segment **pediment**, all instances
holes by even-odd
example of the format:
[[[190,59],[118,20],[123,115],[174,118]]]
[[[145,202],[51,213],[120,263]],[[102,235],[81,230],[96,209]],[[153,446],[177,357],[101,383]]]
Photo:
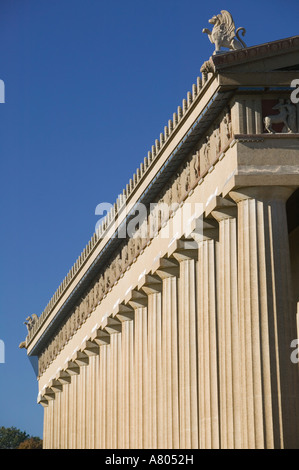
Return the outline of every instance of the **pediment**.
[[[258,72],[289,71],[299,71],[299,36],[292,37],[271,42],[234,51],[222,52],[212,56],[209,61],[204,64],[203,68],[210,69],[210,71],[219,72],[239,73]]]

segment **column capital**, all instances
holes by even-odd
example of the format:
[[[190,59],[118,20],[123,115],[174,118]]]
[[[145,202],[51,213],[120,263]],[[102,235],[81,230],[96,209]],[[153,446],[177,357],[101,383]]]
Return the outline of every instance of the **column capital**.
[[[135,309],[142,307],[147,307],[147,298],[146,294],[136,289],[130,289],[125,298],[125,304],[131,305],[130,306]]]
[[[66,364],[66,369],[65,367],[66,373],[67,371],[69,375],[78,375],[80,371],[78,364],[70,360],[68,360]]]
[[[39,392],[37,399],[37,403],[43,406],[43,407],[47,407],[48,405],[48,401],[45,396],[40,393]]]
[[[122,302],[123,303],[118,303],[113,312],[113,316],[115,317],[122,322],[127,321],[132,321],[134,318],[134,310],[130,305],[126,305],[126,304]]]
[[[51,388],[50,387],[46,387],[45,392],[43,394],[44,399],[48,401],[50,400],[54,400],[55,398],[55,394]]]
[[[57,373],[55,377],[56,380],[62,385],[69,384],[71,381],[71,377],[69,373],[65,370],[64,369],[60,369]]]
[[[138,289],[141,290],[147,294],[158,293],[162,291],[162,283],[160,278],[156,275],[148,274],[144,274],[139,280],[138,285]]]
[[[223,198],[219,196],[215,196],[210,202],[206,209],[205,216],[211,216],[216,219],[217,222],[227,219],[236,218],[237,214],[237,208],[236,203],[227,199]]]
[[[49,387],[54,393],[61,392],[63,387],[62,388],[62,384],[56,379],[52,379],[50,382]]]
[[[91,356],[99,354],[99,346],[94,342],[89,339],[82,342],[81,349],[87,356]]]
[[[192,231],[190,235],[197,243],[204,241],[214,239],[212,240],[217,240],[219,231],[218,228],[218,224],[216,220],[210,216],[208,217],[201,217],[197,219],[194,219],[192,227]]]
[[[114,317],[109,316],[105,318],[102,325],[103,330],[105,330],[109,335],[121,332],[121,321]]]
[[[168,252],[168,256],[175,259],[179,262],[188,259],[195,259],[197,256],[198,249],[198,245],[196,241],[193,239],[178,239],[170,246]]]
[[[281,201],[286,202],[287,200],[298,187],[292,186],[251,186],[247,187],[237,188],[229,192],[229,196],[237,203],[245,200],[252,199],[260,200],[264,202],[271,201]]]
[[[179,267],[178,263],[174,258],[170,260],[171,259],[165,258],[158,258],[155,262],[152,267],[151,273],[156,275],[163,279],[170,277],[178,276],[179,274]]]
[[[92,332],[91,337],[91,341],[93,341],[100,346],[109,344],[110,342],[110,335],[105,331],[101,328],[98,328]]]
[[[79,366],[87,366],[89,363],[89,357],[83,352],[79,350],[77,350],[73,355],[71,359],[71,361],[75,363]]]

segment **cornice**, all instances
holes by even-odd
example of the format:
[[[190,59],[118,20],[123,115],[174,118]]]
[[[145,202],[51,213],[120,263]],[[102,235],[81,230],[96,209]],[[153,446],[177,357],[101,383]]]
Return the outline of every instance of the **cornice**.
[[[240,65],[246,62],[253,61],[292,51],[299,50],[299,36],[294,36],[289,38],[288,38],[266,43],[263,44],[225,53],[218,54],[211,57],[209,61],[216,71],[218,71],[224,68],[233,66],[235,64]]]

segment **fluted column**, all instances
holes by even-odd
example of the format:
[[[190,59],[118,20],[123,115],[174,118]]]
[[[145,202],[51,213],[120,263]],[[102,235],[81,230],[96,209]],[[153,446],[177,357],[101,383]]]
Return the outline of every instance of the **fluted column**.
[[[62,391],[62,388],[59,393],[60,393],[62,402],[61,405],[62,409],[61,410],[62,419],[61,424],[62,431],[61,442],[61,448],[63,449],[67,449],[68,447],[68,403],[69,405],[68,396],[68,387],[65,387]]]
[[[135,328],[134,332],[135,336],[134,340],[135,352],[134,350],[135,370],[135,397],[136,413],[135,417],[136,433],[135,437],[136,441],[136,448],[148,448],[148,428],[149,424],[148,407],[148,362],[147,339],[147,307],[138,307],[135,311]]]
[[[197,378],[197,326],[196,317],[197,313],[196,308],[196,266],[198,246],[194,240],[178,240],[172,255],[179,263],[179,276],[178,321],[179,329],[178,333],[179,337],[179,385],[180,407],[180,448],[198,448],[198,409]]]
[[[117,318],[107,317],[102,326],[103,332],[108,334],[110,338],[110,342],[109,347],[107,344],[107,350],[109,350],[109,355],[107,356],[108,362],[106,369],[106,384],[107,388],[106,413],[106,438],[105,449],[118,448],[120,440],[120,421],[119,417],[120,411],[121,381],[120,377],[121,369],[121,323]]]
[[[245,431],[243,436],[244,447],[255,448],[280,448],[299,447],[298,426],[298,403],[299,395],[297,366],[290,361],[290,343],[296,336],[296,313],[293,308],[292,286],[288,235],[285,203],[293,190],[285,187],[251,187],[234,190],[230,195],[238,205],[238,263],[241,365],[243,374],[242,381],[242,427]]]
[[[94,379],[95,383],[95,434],[94,443],[95,449],[99,449],[100,447],[100,419],[101,407],[100,386],[100,356],[101,352],[99,347],[99,355],[95,356],[95,375]]]
[[[96,356],[95,365],[95,407],[96,411],[95,426],[95,448],[100,449],[107,448],[107,404],[108,396],[107,387],[107,361],[109,368],[110,334],[105,329],[99,328],[95,328],[92,332],[90,340],[94,343],[99,346],[99,355]]]
[[[125,300],[135,310],[134,321],[134,367],[135,389],[135,448],[148,448],[149,424],[149,401],[148,378],[148,346],[147,344],[148,336],[147,295],[134,289],[129,292]]]
[[[148,275],[144,275],[140,280],[138,287],[147,295],[148,317],[148,378],[149,400],[148,404],[149,408],[149,426],[148,447],[156,449],[160,448],[164,448],[163,417],[164,408],[163,395],[162,355],[162,345],[161,341],[162,333],[162,302],[161,297],[162,283],[158,276]]]
[[[43,449],[49,449],[49,411],[48,404],[44,405],[43,406],[44,410],[43,425]]]
[[[238,294],[237,251],[237,209],[236,204],[217,196],[210,204],[211,214],[219,223],[218,282],[218,311],[217,315],[218,321],[219,367],[220,418],[221,448],[242,448],[241,417],[241,404],[240,393],[241,375],[239,325]]]
[[[134,309],[127,305],[119,304],[116,309],[116,318],[122,322],[121,331],[121,379],[120,386],[121,390],[120,401],[120,432],[121,438],[119,443],[119,447],[125,449],[135,448],[135,390],[134,367]]]
[[[52,404],[53,402],[54,416],[54,448],[56,449],[60,449],[61,447],[61,439],[60,441],[61,433],[61,394],[58,394],[56,398],[53,399]]]
[[[121,332],[116,334],[111,334],[110,345],[111,360],[110,369],[110,380],[109,395],[110,421],[109,432],[110,430],[110,448],[116,449],[121,447],[121,424],[120,417],[121,395]]]
[[[152,270],[152,274],[159,276],[162,280],[162,330],[161,337],[162,359],[162,375],[163,379],[162,384],[163,416],[160,423],[161,431],[164,436],[164,448],[171,449],[180,449],[179,429],[180,425],[179,418],[179,376],[178,353],[178,306],[177,297],[179,268],[176,261],[162,258],[155,263]]]
[[[65,384],[71,388],[70,394],[72,402],[71,408],[70,419],[70,423],[71,421],[69,436],[70,444],[70,448],[78,448],[80,435],[78,430],[80,426],[79,401],[79,377],[80,369],[78,365],[72,361],[67,361],[66,367],[64,371],[60,371],[58,380],[63,384]]]
[[[62,393],[63,397],[63,402],[64,424],[64,433],[63,448],[71,448],[72,441],[71,440],[71,421],[73,413],[72,412],[72,397],[71,393],[72,389],[70,384],[71,382],[71,376],[64,370],[60,369],[52,380],[50,385],[53,392],[57,394],[58,393]]]
[[[219,428],[220,424],[219,414],[218,365],[218,353],[219,347],[217,333],[217,307],[216,284],[216,242],[218,238],[218,225],[215,221],[206,219],[202,221],[194,221],[194,228],[192,235],[198,243],[198,283],[197,281],[198,299],[197,328],[198,334],[198,385],[199,395],[198,399],[199,409],[199,427],[200,431],[199,440],[199,447],[202,449],[218,449],[220,446],[220,432]],[[225,358],[219,358],[219,360],[225,360]]]
[[[96,446],[96,403],[96,387],[97,389],[96,380],[96,362],[99,352],[99,347],[96,343],[89,340],[86,340],[82,345],[82,349],[89,358],[89,364],[87,368],[87,379],[86,402],[86,415],[87,419],[86,426],[87,433],[86,438],[86,448],[90,449],[94,449]]]
[[[71,381],[69,385],[67,385],[70,389],[69,393],[70,395],[70,411],[68,436],[69,442],[69,448],[71,449],[75,449],[77,445],[77,425],[78,421],[77,410],[77,402],[78,398],[77,387],[77,376],[72,376]]]
[[[51,400],[48,405],[48,411],[49,425],[48,430],[49,428],[48,439],[48,448],[53,449],[54,447],[54,406],[54,402]]]
[[[127,449],[131,448],[135,448],[135,435],[136,431],[135,424],[135,390],[134,367],[134,325],[133,321],[127,321],[123,323],[122,340],[122,357],[123,379],[123,418],[124,422],[123,431],[123,447]]]
[[[51,388],[47,386],[44,392],[44,399],[48,401],[49,424],[49,431],[50,429],[49,438],[49,448],[57,448],[57,425],[58,425],[56,417],[57,413],[57,406],[55,402],[55,394]]]
[[[95,373],[95,362],[96,356],[91,356],[88,369],[88,377],[87,400],[87,438],[86,447],[89,449],[95,449],[95,437],[96,433],[95,429],[96,411],[95,403],[96,401],[96,396]]]
[[[77,405],[77,418],[78,416],[76,432],[77,436],[77,441],[76,448],[85,448],[86,444],[86,415],[87,405],[86,401],[87,385],[86,381],[87,375],[87,367],[89,363],[89,358],[85,353],[78,349],[79,350],[75,350],[71,358],[70,364],[70,368],[76,371],[78,388],[77,389],[78,396]]]
[[[78,393],[78,376],[74,376],[71,380],[72,380],[71,384],[73,393],[72,392],[73,397],[72,412],[72,427],[71,425],[72,433],[71,431],[72,446],[71,448],[75,449],[77,448],[78,430],[79,419],[78,414],[78,400],[79,402]]]

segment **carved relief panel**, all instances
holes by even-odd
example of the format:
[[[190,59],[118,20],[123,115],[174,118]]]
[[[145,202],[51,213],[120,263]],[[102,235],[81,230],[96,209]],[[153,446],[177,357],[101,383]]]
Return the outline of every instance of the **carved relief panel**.
[[[219,120],[217,124],[213,127],[203,140],[200,150],[200,172],[201,176],[205,175],[208,170],[218,159],[221,153],[226,150],[232,138],[233,133],[232,128],[232,123],[231,112],[228,106],[221,115]]]
[[[247,134],[251,135],[267,133],[275,134],[276,133],[297,133],[299,130],[299,106],[291,102],[289,93],[277,94],[271,93],[267,94],[265,93],[258,95],[240,95],[236,97],[232,110],[232,123],[235,134]]]
[[[277,99],[262,99],[262,111],[263,123],[264,127],[263,132],[272,133],[272,134],[279,133],[297,133],[299,130],[298,126],[299,124],[298,119],[299,115],[298,110],[299,108],[288,98],[281,98]]]

